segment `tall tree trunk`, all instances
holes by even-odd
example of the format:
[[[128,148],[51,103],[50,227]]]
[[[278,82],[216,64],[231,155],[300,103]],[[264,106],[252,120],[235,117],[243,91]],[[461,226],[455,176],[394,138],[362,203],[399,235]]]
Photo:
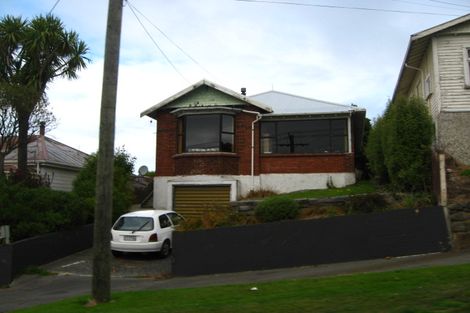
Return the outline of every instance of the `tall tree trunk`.
[[[18,118],[18,145],[17,152],[18,150],[17,159],[17,167],[18,165],[17,174],[19,179],[22,180],[27,177],[28,169],[27,165],[28,157],[27,149],[28,141],[29,119],[31,113],[23,110],[17,110]]]
[[[119,53],[123,0],[109,0],[103,80],[102,91],[100,119],[100,137],[97,161],[96,196],[94,230],[93,263],[92,296],[97,303],[109,302],[111,297],[110,233],[112,214],[112,206],[114,155],[114,138],[116,105],[119,61]]]

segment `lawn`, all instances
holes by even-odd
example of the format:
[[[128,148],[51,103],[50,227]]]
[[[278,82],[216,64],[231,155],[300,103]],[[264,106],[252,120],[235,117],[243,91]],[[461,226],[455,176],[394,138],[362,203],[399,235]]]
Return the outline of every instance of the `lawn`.
[[[372,193],[377,191],[377,186],[369,181],[359,181],[358,183],[342,188],[334,188],[315,190],[308,190],[289,193],[281,195],[288,197],[292,199],[313,198],[324,198],[340,196],[346,196]]]
[[[113,302],[90,308],[83,307],[87,300],[85,296],[66,300],[56,303],[44,305],[15,312],[53,313],[72,312],[124,312],[128,313],[167,312],[241,312],[245,313],[252,312],[362,312],[391,312],[395,313],[428,312],[470,312],[470,264],[378,273],[361,274],[326,278],[282,281],[252,285],[238,285],[215,287],[117,293],[113,295]],[[252,287],[257,287],[257,291],[251,291]]]

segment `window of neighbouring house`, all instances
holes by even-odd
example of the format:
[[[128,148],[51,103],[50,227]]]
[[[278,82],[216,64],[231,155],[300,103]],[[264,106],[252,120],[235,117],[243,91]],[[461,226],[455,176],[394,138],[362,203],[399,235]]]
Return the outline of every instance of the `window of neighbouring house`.
[[[232,115],[222,114],[200,114],[196,115],[188,115],[180,118],[178,124],[178,152],[234,152],[234,118]]]
[[[428,74],[425,79],[424,82],[424,99],[427,100],[431,95],[432,91],[431,80],[431,76]]]
[[[470,88],[470,47],[466,47],[468,48],[464,48],[464,78],[465,88]]]
[[[261,122],[261,153],[266,154],[274,153],[277,154],[290,154],[294,153],[298,154],[321,153],[344,153],[348,151],[348,127],[347,119],[318,119],[314,120],[277,121],[267,122]]]

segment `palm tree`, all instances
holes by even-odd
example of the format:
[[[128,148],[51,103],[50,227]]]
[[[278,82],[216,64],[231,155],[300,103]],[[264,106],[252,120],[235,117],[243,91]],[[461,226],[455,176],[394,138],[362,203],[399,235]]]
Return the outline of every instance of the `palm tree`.
[[[14,103],[10,103],[17,111],[18,125],[18,173],[24,176],[27,172],[27,151],[29,120],[32,113],[46,93],[47,85],[57,77],[65,77],[69,79],[75,79],[79,70],[86,68],[88,48],[75,31],[67,31],[59,18],[52,15],[38,16],[30,21],[8,15],[0,20],[0,84],[9,85],[9,90],[15,90],[15,94],[22,94],[22,97],[10,97]]]

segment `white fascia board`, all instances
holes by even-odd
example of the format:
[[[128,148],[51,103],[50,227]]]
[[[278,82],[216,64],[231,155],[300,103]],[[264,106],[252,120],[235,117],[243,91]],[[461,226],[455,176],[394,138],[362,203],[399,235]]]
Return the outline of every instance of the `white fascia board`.
[[[257,101],[253,100],[246,96],[237,93],[229,89],[207,80],[204,79],[190,86],[170,97],[164,100],[144,111],[139,115],[142,117],[147,115],[161,108],[182,96],[199,87],[203,85],[206,85],[211,87],[222,92],[240,100],[246,102],[263,110],[268,112],[272,112],[271,108]]]

